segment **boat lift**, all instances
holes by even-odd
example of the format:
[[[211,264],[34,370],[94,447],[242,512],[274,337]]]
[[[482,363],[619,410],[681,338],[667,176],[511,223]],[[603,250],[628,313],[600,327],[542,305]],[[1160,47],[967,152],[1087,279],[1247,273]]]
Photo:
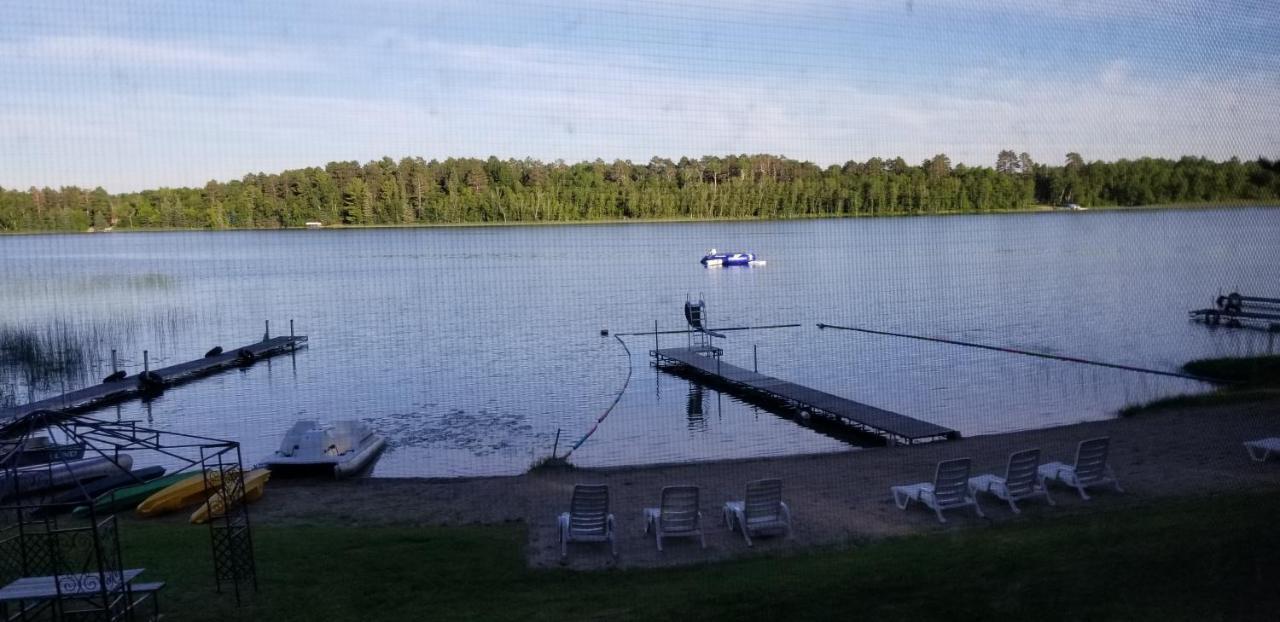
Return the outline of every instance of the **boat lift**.
[[[1194,310],[1189,312],[1191,319],[1202,322],[1209,326],[1223,325],[1235,328],[1240,328],[1250,325],[1263,328],[1271,332],[1280,332],[1280,298],[1276,298],[1242,295],[1236,291],[1226,295],[1219,295],[1214,301],[1214,307]]]

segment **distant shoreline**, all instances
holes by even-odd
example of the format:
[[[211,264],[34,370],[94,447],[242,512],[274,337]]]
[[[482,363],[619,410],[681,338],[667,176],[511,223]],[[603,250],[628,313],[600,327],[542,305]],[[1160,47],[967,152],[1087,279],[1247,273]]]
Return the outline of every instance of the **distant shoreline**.
[[[958,211],[942,211],[926,213],[901,213],[795,216],[784,218],[734,217],[716,218],[649,218],[547,221],[532,221],[421,223],[359,225],[351,224],[327,224],[315,229],[304,226],[227,228],[124,228],[102,231],[33,230],[25,231],[0,231],[1,236],[76,235],[118,234],[122,233],[223,232],[331,230],[417,229],[430,228],[499,227],[525,227],[581,225],[727,223],[748,222],[776,222],[824,220],[907,218],[942,216],[974,216],[1000,214],[1083,213],[1108,211],[1146,211],[1280,207],[1280,200],[1242,200],[1236,201],[1173,203],[1131,206],[1089,206],[1079,211],[1064,210],[1051,205],[1037,204],[1025,208]]]

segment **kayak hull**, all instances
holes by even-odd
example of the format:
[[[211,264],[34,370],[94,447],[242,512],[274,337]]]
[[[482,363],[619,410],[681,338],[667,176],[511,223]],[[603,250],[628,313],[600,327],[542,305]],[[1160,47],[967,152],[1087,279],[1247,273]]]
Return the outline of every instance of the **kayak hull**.
[[[99,515],[111,514],[134,507],[137,503],[151,494],[184,477],[186,474],[176,474],[164,476],[164,469],[160,467],[149,467],[139,482],[132,480],[123,485],[103,493],[95,497],[92,507],[93,513]],[[81,505],[72,512],[72,516],[81,517],[89,516],[91,506]]]
[[[193,524],[202,524],[213,518],[218,518],[222,516],[228,504],[226,497],[221,491],[209,497],[205,502],[200,504],[192,514],[189,521]],[[263,495],[265,486],[270,477],[271,473],[268,469],[255,469],[244,474],[243,501],[248,502],[256,501]],[[241,498],[233,498],[229,504],[233,506],[241,501]]]

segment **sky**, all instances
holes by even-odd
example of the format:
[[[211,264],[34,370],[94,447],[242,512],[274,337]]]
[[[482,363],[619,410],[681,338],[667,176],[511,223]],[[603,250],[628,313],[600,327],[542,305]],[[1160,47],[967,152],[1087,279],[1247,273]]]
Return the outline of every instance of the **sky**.
[[[721,0],[367,1],[113,1],[11,0],[0,5],[0,188],[76,185],[120,192],[167,186],[188,186],[346,159],[484,157],[575,161],[766,153],[829,164],[899,156],[914,164],[941,152],[964,164],[992,166],[1000,149],[1029,152],[1036,161],[1059,163],[1073,150],[1091,161],[1151,156],[1280,157],[1280,8],[1273,0],[951,0],[843,1]]]

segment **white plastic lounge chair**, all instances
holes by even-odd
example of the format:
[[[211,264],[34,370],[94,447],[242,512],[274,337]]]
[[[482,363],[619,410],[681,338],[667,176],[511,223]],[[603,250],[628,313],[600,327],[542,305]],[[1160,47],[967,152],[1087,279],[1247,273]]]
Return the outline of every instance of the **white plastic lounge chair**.
[[[614,516],[608,512],[609,498],[608,487],[604,485],[578,485],[574,487],[570,511],[560,514],[558,521],[562,560],[567,556],[568,543],[573,542],[609,542],[612,555],[616,557],[617,553],[614,529]]]
[[[1273,454],[1280,456],[1280,437],[1270,437],[1244,442],[1244,445],[1249,454],[1251,459],[1257,462],[1264,462]]]
[[[940,462],[937,466],[934,482],[895,486],[891,488],[895,503],[901,509],[905,510],[912,500],[919,501],[934,510],[940,522],[946,523],[942,510],[972,506],[979,517],[986,517],[970,491],[968,484],[971,466],[971,461],[968,457]]]
[[[662,489],[660,507],[644,509],[644,514],[646,522],[645,533],[654,532],[658,551],[663,551],[663,538],[678,537],[699,537],[702,548],[706,547],[700,524],[701,514],[699,507],[699,488],[695,486],[669,486]]]
[[[1015,501],[1039,496],[1043,496],[1051,506],[1055,504],[1044,482],[1044,477],[1038,472],[1041,450],[1037,448],[1012,453],[1009,457],[1004,478],[990,473],[970,478],[968,484],[970,492],[975,498],[977,493],[985,492],[1007,502],[1014,513],[1021,513]]]
[[[1037,471],[1045,480],[1056,480],[1075,488],[1083,500],[1091,499],[1086,492],[1086,488],[1110,483],[1119,492],[1124,492],[1107,461],[1110,437],[1100,437],[1079,442],[1074,465],[1067,465],[1060,462],[1052,462],[1041,465]]]
[[[722,512],[726,525],[731,530],[740,529],[748,546],[754,546],[751,537],[758,534],[784,532],[790,538],[792,533],[789,507],[781,499],[782,480],[778,479],[765,479],[748,482],[745,501],[726,501]]]

